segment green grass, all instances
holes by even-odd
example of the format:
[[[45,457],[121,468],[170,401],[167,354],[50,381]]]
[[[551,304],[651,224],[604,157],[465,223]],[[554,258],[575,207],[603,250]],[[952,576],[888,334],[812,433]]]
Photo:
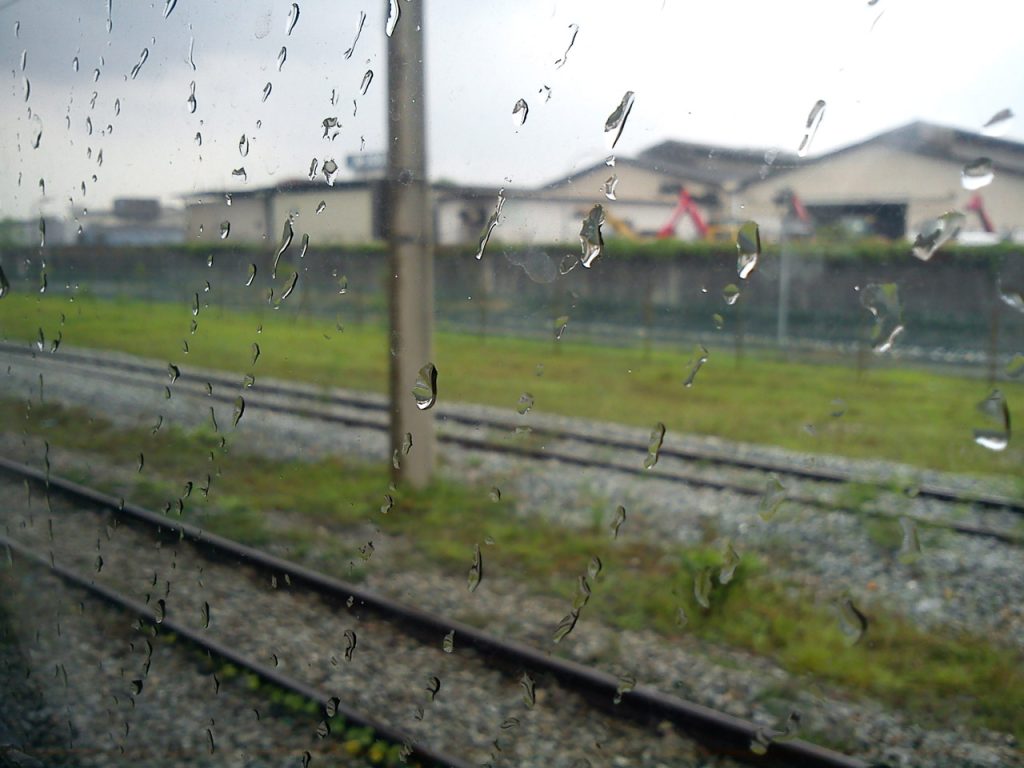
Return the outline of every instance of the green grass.
[[[692,350],[610,348],[571,342],[571,333],[560,343],[508,338],[481,339],[470,334],[439,333],[434,340],[440,399],[514,407],[524,390],[536,396],[535,411],[621,422],[647,429],[660,420],[671,433],[692,433],[808,451],[887,460],[946,471],[1019,476],[1024,462],[1024,448],[1015,440],[1005,452],[994,453],[973,444],[972,428],[986,426],[974,406],[989,393],[983,381],[908,369],[876,369],[858,374],[852,364],[790,362],[750,354],[738,365],[728,350],[714,347],[693,388],[682,388]],[[386,392],[387,336],[381,328],[350,326],[339,332],[332,321],[283,315],[270,309],[262,312],[199,311],[197,333],[190,335],[191,305],[11,295],[0,302],[0,336],[9,339],[36,339],[41,327],[49,340],[61,332],[65,344],[119,350],[177,363],[240,372],[250,370],[253,342],[262,349],[252,373],[363,390]],[[1024,384],[1002,384],[1012,411],[1024,398]],[[845,401],[845,413],[837,418],[831,415],[836,397]],[[543,376],[535,376],[537,363],[544,363]],[[189,354],[183,354],[183,339],[188,341]],[[814,435],[804,428],[813,423]]]
[[[54,406],[0,401],[0,418],[57,446],[99,453],[116,466],[135,468],[140,450],[147,456],[144,472],[119,482],[93,476],[84,479],[158,509],[175,500],[188,478],[196,484],[185,504],[185,518],[255,545],[284,540],[297,553],[316,553],[316,566],[346,578],[364,540],[350,533],[369,524],[401,539],[404,548],[393,562],[373,561],[370,566],[388,569],[435,568],[464,581],[476,543],[482,546],[486,578],[514,578],[533,593],[559,596],[568,612],[578,576],[584,574],[592,556],[604,562],[576,633],[583,634],[593,618],[623,629],[649,629],[671,638],[690,632],[699,638],[772,657],[788,669],[908,709],[925,722],[972,724],[1024,735],[1019,713],[1024,710],[1024,659],[1019,652],[986,638],[921,631],[878,605],[864,607],[872,623],[861,644],[851,647],[841,633],[827,596],[811,595],[786,581],[784,565],[745,553],[732,582],[713,590],[710,610],[700,609],[693,595],[693,577],[700,568],[721,564],[719,544],[662,548],[610,538],[607,519],[578,530],[517,516],[508,497],[495,504],[485,488],[438,481],[425,491],[394,490],[395,506],[387,516],[378,512],[389,483],[386,467],[337,458],[309,463],[272,461],[220,446],[219,437],[205,430],[187,434],[167,427],[154,435],[149,429],[121,430],[81,412]],[[288,534],[267,529],[266,512],[287,513],[293,526]],[[487,605],[466,592],[467,615],[486,615]],[[213,476],[209,499],[198,491],[208,473]],[[676,623],[679,607],[690,617],[684,629]],[[313,533],[320,524],[329,534]]]

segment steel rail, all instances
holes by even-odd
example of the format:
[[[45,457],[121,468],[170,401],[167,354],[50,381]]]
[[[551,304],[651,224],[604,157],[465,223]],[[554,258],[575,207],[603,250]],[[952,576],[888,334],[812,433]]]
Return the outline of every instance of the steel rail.
[[[200,650],[259,677],[261,680],[319,705],[325,717],[329,707],[348,722],[360,727],[368,727],[384,740],[396,744],[409,745],[411,759],[435,768],[474,768],[475,764],[415,742],[399,730],[371,716],[361,713],[323,691],[286,675],[281,672],[242,655],[226,644],[207,637],[167,616],[160,619],[150,607],[42,556],[16,541],[0,533],[0,548],[5,548],[31,565],[48,570],[72,587],[82,590],[119,610],[132,614],[160,632],[173,633]]]
[[[834,468],[798,466],[775,460],[733,456],[721,451],[665,446],[659,451],[661,457],[778,474],[827,483],[854,483],[867,484],[886,489],[886,482]],[[1017,514],[1024,514],[1024,500],[998,494],[968,493],[934,483],[914,484],[915,496],[953,503],[972,504],[991,509],[1005,509]],[[259,384],[257,395],[261,394],[310,400],[322,405],[333,405],[386,413],[387,405],[372,398],[333,393],[317,395],[304,388],[282,384]],[[106,373],[110,368],[158,376],[164,373],[155,365],[103,359],[77,352],[67,351],[48,360],[94,367],[102,366]],[[646,444],[619,438],[590,435],[568,429],[548,430],[539,430],[553,439],[573,441],[599,447],[646,453]],[[444,421],[471,427],[512,431],[519,425],[511,420],[488,417],[466,416],[441,407],[440,411]],[[385,424],[354,417],[342,417],[308,409],[273,406],[263,403],[261,407],[299,415],[310,415],[351,425],[377,429],[387,429]],[[213,383],[234,388],[239,386],[238,379],[210,372],[201,377],[185,371],[178,382]],[[0,351],[32,356],[39,354],[33,348],[0,341]],[[211,397],[222,402],[233,402],[233,397],[215,394]],[[695,476],[684,481],[693,484],[702,484]],[[443,441],[457,440],[450,435],[438,437]],[[711,487],[719,487],[714,483],[702,483]],[[605,467],[602,463],[594,462],[594,466]],[[737,490],[725,483],[728,489]]]
[[[804,768],[869,768],[865,761],[801,740],[772,741],[763,756],[749,750],[753,739],[764,737],[764,730],[752,722],[643,686],[620,694],[620,680],[611,674],[568,660],[557,658],[525,644],[499,638],[471,626],[423,611],[305,567],[107,495],[96,490],[0,457],[0,470],[25,479],[78,501],[102,508],[126,520],[150,526],[173,538],[187,540],[199,549],[215,557],[243,562],[257,569],[288,578],[292,586],[303,586],[333,604],[355,611],[357,606],[396,623],[407,633],[434,639],[455,630],[463,647],[469,647],[499,667],[551,677],[566,688],[582,694],[588,702],[612,712],[644,723],[668,721],[714,752],[754,765],[798,766]]]

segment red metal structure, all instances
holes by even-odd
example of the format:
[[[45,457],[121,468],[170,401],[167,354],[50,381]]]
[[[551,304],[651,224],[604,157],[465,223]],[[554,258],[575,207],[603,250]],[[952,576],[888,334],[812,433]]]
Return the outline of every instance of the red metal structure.
[[[673,236],[677,225],[680,219],[684,214],[689,215],[701,239],[708,239],[709,228],[696,204],[691,197],[685,187],[680,187],[678,202],[669,219],[657,233],[657,238],[662,239]]]
[[[980,193],[975,193],[966,206],[966,210],[977,213],[985,232],[990,233],[995,233],[995,228],[986,210]]]

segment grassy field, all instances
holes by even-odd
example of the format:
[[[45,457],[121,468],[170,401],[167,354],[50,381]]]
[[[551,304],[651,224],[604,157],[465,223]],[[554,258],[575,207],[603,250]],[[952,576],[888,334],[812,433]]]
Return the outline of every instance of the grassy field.
[[[692,350],[661,349],[654,352],[572,343],[571,327],[560,342],[497,338],[483,339],[467,334],[439,333],[435,340],[440,400],[474,402],[513,408],[524,390],[534,395],[537,411],[620,422],[646,428],[663,421],[670,434],[686,432],[800,450],[888,460],[941,470],[1018,477],[1024,464],[1024,448],[1012,441],[1006,452],[991,452],[973,443],[973,428],[990,426],[975,408],[990,390],[979,380],[908,369],[878,369],[858,372],[855,365],[796,363],[750,354],[738,365],[727,344],[714,348],[691,389],[683,387]],[[251,313],[200,310],[196,334],[189,334],[193,308],[186,305],[11,295],[0,301],[0,336],[7,339],[37,339],[41,328],[48,341],[61,333],[65,344],[121,350],[177,363],[240,372],[250,370],[254,342],[262,351],[253,373],[372,391],[386,390],[387,336],[381,328],[349,326],[341,330],[324,318],[297,318],[270,310]],[[1002,386],[1011,408],[1024,400],[1024,384],[1008,383]]]
[[[49,440],[51,446],[90,452],[115,468],[130,469],[118,479],[95,470],[80,479],[160,510],[174,503],[187,479],[197,488],[185,502],[185,516],[204,527],[255,545],[288,544],[292,557],[309,556],[312,565],[345,578],[358,578],[362,568],[397,569],[438,568],[464,584],[475,544],[484,542],[485,578],[514,578],[532,593],[559,596],[569,609],[576,582],[594,555],[602,558],[603,570],[592,582],[593,595],[574,634],[583,635],[594,618],[623,629],[649,629],[674,639],[687,632],[705,640],[770,656],[789,670],[910,710],[925,723],[975,724],[1024,735],[1019,713],[1024,709],[1024,657],[985,638],[925,632],[884,611],[884,599],[866,608],[872,622],[863,642],[852,647],[842,634],[828,596],[811,594],[788,582],[780,564],[745,553],[730,584],[713,588],[709,611],[696,604],[692,584],[701,568],[723,564],[717,533],[709,531],[703,546],[663,548],[611,538],[608,526],[611,510],[596,510],[592,529],[572,530],[534,521],[525,526],[507,497],[496,504],[485,488],[438,482],[424,492],[395,492],[395,505],[387,516],[379,511],[389,481],[385,467],[338,459],[310,463],[274,462],[220,446],[220,436],[206,430],[188,433],[166,428],[154,434],[150,429],[122,430],[87,414],[48,404],[26,404],[0,400],[1,422]],[[399,561],[365,563],[358,553],[369,524],[406,542]],[[467,618],[487,629],[487,606],[471,600],[467,591]],[[288,531],[268,522],[268,514],[288,515]],[[208,499],[198,491],[208,473],[215,476]],[[676,620],[682,606],[690,619],[684,628]],[[135,473],[139,452],[145,455],[145,471]],[[774,694],[783,702],[793,693],[781,689]]]

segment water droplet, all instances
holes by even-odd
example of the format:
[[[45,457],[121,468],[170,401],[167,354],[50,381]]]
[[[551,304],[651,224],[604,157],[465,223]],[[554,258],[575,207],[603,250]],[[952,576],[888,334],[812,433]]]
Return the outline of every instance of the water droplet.
[[[166,19],[173,11],[177,3],[177,0],[166,0],[165,7],[163,13],[163,17]]]
[[[166,615],[166,604],[164,599],[158,599],[154,611],[155,622],[158,624],[162,623]]]
[[[605,122],[604,131],[608,148],[613,149],[616,145],[625,126],[626,122],[634,103],[634,91],[627,91],[622,98],[619,105],[615,109],[609,116]]]
[[[360,92],[362,95],[366,95],[368,89],[373,79],[374,75],[373,70],[367,70],[364,74],[360,86]]]
[[[262,92],[262,97],[261,101],[265,103],[272,91],[272,83],[268,81],[265,85]]]
[[[454,646],[455,630],[450,631],[443,637],[442,648],[445,653],[451,654],[454,650]]]
[[[805,128],[805,133],[798,148],[798,157],[804,157],[809,152],[810,146],[819,127],[823,118],[826,104],[824,100],[818,100],[812,108],[807,118]]]
[[[978,404],[977,409],[991,421],[998,425],[998,428],[974,429],[974,439],[977,444],[992,451],[1004,451],[1008,445],[1011,435],[1011,421],[1008,405],[1004,395],[1000,390],[994,389],[987,398]]]
[[[554,322],[555,340],[561,340],[570,319],[568,315],[563,315],[556,318]]]
[[[514,123],[518,126],[525,124],[529,111],[529,107],[525,99],[520,98],[516,102],[512,111]]]
[[[80,67],[79,60],[78,56],[73,57],[72,66],[74,72],[78,72]]]
[[[386,21],[385,31],[387,36],[391,37],[398,22],[400,15],[400,9],[398,0],[389,0],[389,6],[388,15]],[[360,31],[362,27],[362,23],[360,23]]]
[[[926,262],[934,255],[937,250],[956,236],[966,221],[965,215],[955,211],[949,211],[936,219],[926,222],[921,231],[916,237],[912,247],[913,255]]]
[[[1019,312],[1024,313],[1024,288],[1011,287],[1011,288],[1004,287],[1002,274],[997,277],[996,286],[1001,300],[1008,306]]]
[[[413,438],[412,434],[407,432],[404,436],[402,442],[401,449],[403,454],[408,455],[413,445]]]
[[[487,221],[479,241],[478,250],[476,254],[476,259],[481,260],[494,228],[499,225],[499,220],[505,201],[504,189],[503,188],[498,191],[497,201],[494,209]]]
[[[1009,127],[1014,115],[1011,109],[1005,108],[995,113],[982,127],[984,133],[989,136],[1000,136],[1004,134]]]
[[[330,697],[325,704],[325,714],[327,718],[334,718],[337,714],[340,703],[340,699],[337,697]]]
[[[520,680],[520,685],[522,689],[522,696],[524,704],[528,708],[533,708],[536,702],[536,691],[535,682],[529,674],[524,672]]]
[[[322,172],[329,186],[334,186],[336,176],[339,168],[336,162],[332,159],[328,159],[323,162],[322,168]]]
[[[684,608],[680,606],[677,611],[676,620],[677,625],[681,627],[685,627],[688,623],[688,617]]]
[[[619,682],[612,702],[617,705],[621,703],[623,695],[635,689],[636,684],[636,680],[634,676],[628,673],[625,673],[619,676]]]
[[[441,682],[439,678],[435,676],[431,676],[428,680],[425,690],[429,693],[431,701],[434,701],[440,690]]]
[[[592,207],[582,224],[579,236],[581,245],[581,253],[580,262],[584,268],[591,268],[596,260],[601,256],[603,247],[603,240],[601,228],[604,222],[604,213],[602,205],[598,204]]]
[[[738,286],[734,284],[727,284],[722,291],[722,296],[727,305],[735,305],[740,296],[740,291]]]
[[[45,219],[41,216],[38,223],[39,241],[39,248],[45,248],[46,232],[46,224]]]
[[[856,645],[862,638],[868,627],[868,621],[866,617],[854,604],[851,598],[847,596],[840,599],[837,604],[840,624],[840,628],[850,641],[850,645]]]
[[[902,541],[898,557],[901,562],[905,564],[911,564],[920,558],[922,551],[920,542],[914,521],[905,517],[901,517],[899,521],[902,531]]]
[[[24,101],[28,103],[31,93],[31,85],[30,81],[27,77],[23,77],[23,87]]]
[[[709,566],[701,569],[695,576],[693,589],[695,598],[699,605],[705,609],[710,609],[710,595],[713,587],[712,574],[712,568]]]
[[[251,346],[251,365],[254,366],[259,358],[261,351],[258,343],[253,342]]]
[[[726,539],[723,549],[723,563],[719,573],[719,582],[723,585],[728,584],[732,579],[736,569],[740,562],[740,556],[735,549],[731,540]]]
[[[315,212],[318,215],[322,214],[326,208],[326,202],[322,199],[317,206]]]
[[[299,18],[300,12],[298,3],[292,3],[292,5],[287,18],[286,27],[286,35],[290,36]]]
[[[133,67],[130,73],[131,80],[135,80],[144,64],[148,58],[149,54],[149,48],[144,48],[141,53],[139,60]]]
[[[501,501],[501,490],[496,486],[492,486],[489,492],[489,497],[491,501],[496,503]]]
[[[220,228],[220,240],[226,240],[230,233],[230,222],[225,220],[221,223]]]
[[[255,263],[251,263],[249,266],[248,275],[246,282],[244,284],[246,287],[251,286],[255,277],[257,272],[257,268]]]
[[[739,229],[736,244],[738,255],[737,271],[740,279],[746,279],[756,268],[761,252],[761,244],[758,223],[751,221],[746,221]]]
[[[555,63],[556,68],[561,68],[566,62],[568,55],[574,44],[579,30],[579,25],[573,23],[568,25],[571,32],[571,37],[569,43],[564,52],[561,58],[557,59]]]
[[[437,395],[437,370],[433,363],[428,363],[419,370],[412,392],[417,406],[420,410],[426,410],[431,408],[435,404]]]
[[[359,20],[355,37],[352,44],[344,53],[344,59],[350,59],[354,52],[354,49],[358,41],[367,17],[364,11],[360,11]]]
[[[482,557],[479,544],[474,545],[474,555],[472,564],[467,576],[467,586],[470,592],[474,592],[481,582],[483,575]]]
[[[765,481],[765,490],[760,499],[758,509],[758,513],[763,520],[770,521],[775,515],[779,508],[786,498],[786,490],[777,476],[771,473]]]
[[[279,72],[281,71],[284,64],[287,58],[287,48],[284,46],[282,46],[278,54],[277,59],[277,67]]]
[[[517,406],[517,412],[521,415],[527,414],[532,408],[534,404],[534,398],[530,393],[524,392],[520,397]]]
[[[279,302],[282,302],[289,297],[294,290],[296,286],[298,278],[298,272],[293,272],[287,280],[285,287],[280,296]]]
[[[891,349],[896,338],[903,332],[901,304],[897,285],[893,283],[879,284],[872,283],[865,286],[861,292],[861,303],[873,316],[875,321],[871,336],[874,351],[879,354],[885,353]]]
[[[564,617],[560,621],[553,634],[553,643],[560,643],[565,637],[569,635],[576,625],[578,621],[580,613],[579,609],[574,609]]]
[[[138,467],[137,471],[140,472],[143,470],[144,464],[144,454],[140,452],[138,455]]]
[[[180,368],[176,365],[172,363],[168,363],[168,376],[172,384],[181,376]]]
[[[665,424],[658,422],[652,430],[649,439],[647,456],[644,462],[644,468],[650,470],[658,463],[660,452],[666,432]]]
[[[343,637],[345,642],[344,655],[344,659],[350,662],[357,644],[357,637],[355,632],[350,629],[344,630]]]
[[[992,160],[987,157],[981,157],[964,165],[961,174],[961,183],[964,189],[969,190],[977,190],[991,183],[994,177],[994,172]]]
[[[620,528],[626,519],[626,508],[620,504],[615,511],[615,516],[610,526],[613,534],[613,538],[618,538]]]
[[[243,182],[247,182],[247,174],[245,168],[241,167],[231,171],[233,177],[242,177]]]
[[[718,313],[712,314],[712,319],[714,326],[716,330],[722,330],[724,326],[725,321],[723,316]]]
[[[587,572],[588,579],[594,580],[600,573],[603,567],[603,564],[599,556],[594,555],[588,563]]]
[[[236,397],[234,405],[232,423],[236,428],[245,411],[245,402],[243,397],[240,395]]]
[[[603,183],[602,190],[608,200],[615,201],[616,199],[616,190],[619,180],[617,174],[613,174]]]
[[[698,372],[707,361],[709,356],[708,349],[701,344],[698,344],[693,355],[688,363],[690,367],[690,371],[684,383],[684,388],[691,388]]]

